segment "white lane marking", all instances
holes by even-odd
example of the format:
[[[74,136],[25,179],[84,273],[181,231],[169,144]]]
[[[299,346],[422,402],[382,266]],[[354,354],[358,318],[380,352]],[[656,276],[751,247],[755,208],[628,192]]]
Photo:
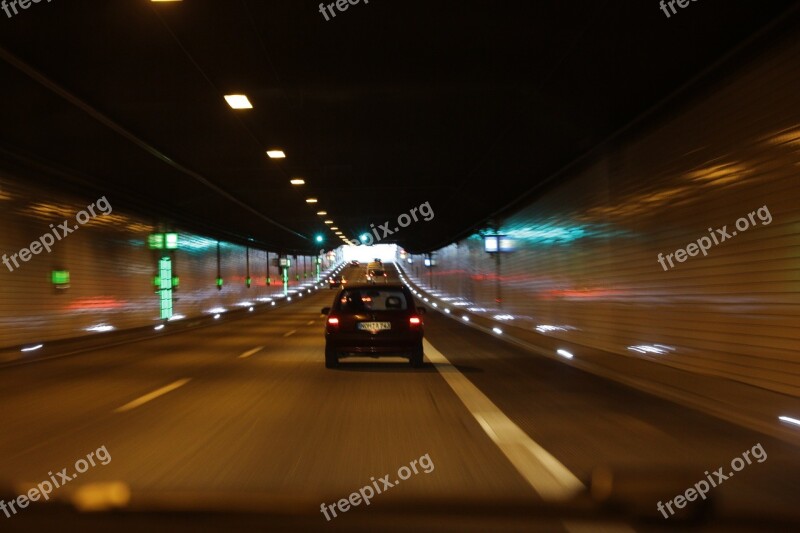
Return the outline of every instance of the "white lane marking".
[[[116,409],[115,412],[123,412],[131,410],[140,406],[152,400],[184,385],[190,381],[189,377],[184,379],[178,380],[170,384],[138,398]]]
[[[526,481],[545,499],[552,500],[567,499],[586,487],[565,466],[532,439],[508,417],[485,395],[450,363],[445,356],[430,344],[427,340],[423,340],[425,354],[487,434],[497,445]]]
[[[283,337],[287,337],[292,335],[297,332],[295,331],[297,330],[291,330],[283,335]]]
[[[307,322],[307,325],[313,325],[315,321],[314,320],[310,320],[312,321]]]
[[[255,348],[254,348],[243,353],[238,356],[238,358],[245,358],[249,357],[254,354],[266,347],[264,346],[259,346]]]

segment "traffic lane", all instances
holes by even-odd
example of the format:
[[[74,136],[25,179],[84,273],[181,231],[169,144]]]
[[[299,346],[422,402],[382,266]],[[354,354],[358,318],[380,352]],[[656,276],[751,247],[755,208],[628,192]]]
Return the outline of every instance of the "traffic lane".
[[[103,444],[114,458],[107,466],[92,469],[74,481],[121,480],[140,490],[255,490],[278,494],[319,495],[320,502],[337,500],[389,473],[392,483],[399,468],[427,454],[435,468],[430,474],[416,474],[380,498],[384,501],[433,495],[452,497],[535,495],[478,426],[430,365],[417,371],[404,362],[345,363],[335,372],[324,368],[322,324],[299,328],[292,336],[273,335],[265,349],[243,359],[232,351],[222,357],[217,346],[197,340],[193,357],[178,356],[167,368],[178,371],[147,387],[137,386],[135,394],[119,395],[95,416],[79,405],[72,418],[90,421],[77,432],[61,432],[43,445],[20,451],[11,462],[4,455],[0,466],[8,477],[20,481],[39,481],[49,469],[65,467]],[[117,414],[108,410],[147,390],[191,373],[191,382],[132,410]],[[160,363],[159,357],[135,360],[122,371],[102,376],[109,390],[128,387],[125,382],[144,367]],[[243,321],[230,324],[229,338],[240,332]],[[191,365],[200,357],[206,363]]]
[[[793,513],[800,486],[800,463],[795,446],[598,377],[558,362],[530,353],[436,313],[429,313],[425,319],[426,337],[436,347],[519,426],[581,479],[587,479],[595,467],[606,466],[622,475],[637,478],[647,484],[677,486],[675,495],[706,477],[704,473],[724,467],[724,474],[731,474],[730,461],[760,443],[768,458],[760,463],[753,459],[751,464],[713,490],[713,496],[722,500],[724,510],[750,510]],[[685,485],[683,479],[691,479],[691,485]]]
[[[233,320],[222,318],[218,324],[147,340],[35,363],[6,368],[0,371],[0,403],[4,409],[4,437],[0,442],[0,464],[13,464],[18,455],[33,448],[43,447],[67,433],[79,432],[134,399],[181,379],[190,378],[260,346],[269,349],[269,340],[297,329],[313,327],[319,332],[323,326],[318,309],[327,302],[329,296],[320,291],[285,307],[270,309]]]

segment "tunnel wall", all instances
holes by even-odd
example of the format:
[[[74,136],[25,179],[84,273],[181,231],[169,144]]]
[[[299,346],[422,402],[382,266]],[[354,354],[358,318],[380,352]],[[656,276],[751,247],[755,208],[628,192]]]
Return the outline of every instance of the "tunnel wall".
[[[516,252],[486,254],[479,234],[437,251],[432,281],[420,255],[404,268],[442,295],[477,312],[498,317],[510,327],[530,329],[628,357],[645,358],[693,372],[724,377],[796,396],[800,393],[800,133],[800,46],[785,46],[731,77],[637,138],[621,142],[516,213],[504,219],[498,232],[516,241]],[[695,255],[662,267],[657,254],[670,254],[724,226],[731,237],[707,250],[707,257],[693,247]],[[736,229],[737,220],[761,208],[764,220],[756,212],[746,231]]]
[[[271,266],[272,285],[267,287],[267,251],[250,249],[250,267],[251,287],[247,289],[247,247],[220,242],[220,269],[223,285],[221,290],[217,290],[217,240],[172,228],[162,228],[154,221],[115,209],[113,196],[106,198],[112,209],[106,216],[96,207],[97,216],[53,244],[49,254],[45,249],[25,262],[17,258],[18,268],[9,260],[12,270],[0,262],[0,348],[91,335],[108,328],[123,329],[152,325],[160,322],[160,307],[154,284],[160,258],[167,253],[149,248],[148,237],[151,233],[168,230],[178,232],[178,249],[168,252],[180,284],[174,294],[173,312],[188,318],[206,314],[215,308],[233,309],[240,305],[279,295],[282,289],[278,267]],[[6,174],[0,174],[0,254],[10,256],[52,230],[49,225],[59,226],[66,219],[74,227],[76,214],[99,198],[68,196],[55,191],[26,185]],[[59,289],[51,283],[51,272],[65,270],[70,272],[69,288]],[[303,279],[302,255],[290,267],[290,286],[296,287]],[[307,263],[309,276],[313,258],[309,257]]]

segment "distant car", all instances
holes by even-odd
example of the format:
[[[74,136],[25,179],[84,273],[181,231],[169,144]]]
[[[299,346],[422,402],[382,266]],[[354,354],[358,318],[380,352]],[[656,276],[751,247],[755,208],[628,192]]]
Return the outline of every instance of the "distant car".
[[[338,288],[347,283],[347,280],[343,278],[343,276],[338,274],[330,276],[328,280],[329,288],[333,289],[334,288]]]
[[[325,352],[325,364],[328,369],[338,366],[340,359],[351,355],[365,355],[373,357],[400,355],[408,357],[411,366],[418,367],[423,364],[423,322],[421,316],[425,309],[416,307],[410,290],[403,285],[393,284],[377,286],[358,284],[341,289],[336,296],[332,307],[323,308],[322,313],[327,315],[325,330],[326,345]]]
[[[372,284],[379,283],[388,283],[388,278],[387,274],[384,270],[380,269],[372,269],[367,272],[366,278],[367,282]]]
[[[382,264],[382,260],[379,258],[374,258],[373,261],[377,263]]]
[[[365,275],[369,281],[370,273],[372,271],[379,270],[383,271],[384,269],[383,264],[380,262],[376,262],[372,261],[367,264]]]
[[[356,266],[356,267],[360,266],[360,262],[356,260],[352,260],[350,263],[351,266]]]

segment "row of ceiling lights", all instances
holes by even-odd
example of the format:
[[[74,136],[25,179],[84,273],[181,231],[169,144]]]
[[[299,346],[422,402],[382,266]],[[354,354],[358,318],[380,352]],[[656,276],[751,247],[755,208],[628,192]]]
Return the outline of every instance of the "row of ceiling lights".
[[[247,96],[243,94],[230,94],[223,97],[232,109],[236,110],[251,109],[254,107]],[[349,242],[339,228],[333,225],[335,221],[325,218],[324,222],[344,243],[348,244]],[[280,149],[271,149],[266,152],[270,159],[285,159],[286,155],[284,151]],[[305,185],[305,180],[302,178],[291,178],[290,183],[294,186],[300,186]],[[314,204],[318,203],[317,198],[306,198],[306,204]],[[314,240],[318,243],[324,242],[324,237],[321,235],[317,235]],[[150,0],[153,2],[165,2],[180,1],[182,0]],[[318,211],[317,215],[325,217],[328,213],[326,211]]]
[[[242,94],[231,94],[224,97],[231,108],[236,110],[247,109],[252,109],[253,107],[247,96]],[[329,229],[335,233],[346,244],[349,242],[340,229],[333,225],[335,221],[325,218],[324,223],[330,227]],[[285,159],[286,155],[284,151],[280,149],[271,149],[266,152],[270,159]],[[302,186],[307,182],[302,178],[291,178],[290,183],[294,186]],[[318,198],[310,197],[305,200],[307,204],[318,204]],[[325,240],[321,235],[317,235],[315,239],[317,243],[321,243]],[[328,215],[327,211],[317,211],[317,215],[324,217]]]

